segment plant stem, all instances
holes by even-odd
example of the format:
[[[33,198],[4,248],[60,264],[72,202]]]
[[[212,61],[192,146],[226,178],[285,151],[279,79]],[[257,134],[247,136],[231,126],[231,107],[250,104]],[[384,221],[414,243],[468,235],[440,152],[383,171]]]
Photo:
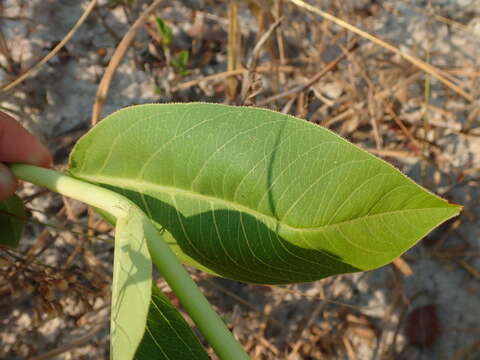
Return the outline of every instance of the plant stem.
[[[158,268],[189,314],[202,333],[222,360],[240,360],[249,359],[247,354],[233,336],[217,313],[212,308],[208,301],[185,270],[152,223],[145,215],[145,232],[148,246],[153,262]],[[15,164],[10,167],[16,177],[40,186],[44,186],[53,191],[83,202],[89,205],[103,210],[118,218],[128,216],[130,208],[137,206],[127,198],[115,192],[68,176],[55,171],[28,165]]]

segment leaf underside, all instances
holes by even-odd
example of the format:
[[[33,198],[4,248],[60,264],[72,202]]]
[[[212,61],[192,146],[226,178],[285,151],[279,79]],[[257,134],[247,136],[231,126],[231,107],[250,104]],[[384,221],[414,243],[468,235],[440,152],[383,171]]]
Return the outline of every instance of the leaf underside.
[[[11,247],[17,247],[22,236],[26,215],[22,200],[15,195],[14,195],[9,198],[0,202],[0,227],[1,231],[0,236],[0,245],[3,245]]]
[[[312,281],[335,274],[374,269],[389,262],[412,246],[436,226],[459,213],[461,207],[453,205],[425,190],[387,163],[369,154],[326,129],[287,115],[261,109],[198,103],[185,104],[155,104],[130,107],[110,115],[78,142],[70,158],[70,172],[73,176],[109,188],[126,196],[139,205],[153,221],[176,254],[185,262],[218,275],[247,282],[275,284]]]
[[[117,219],[116,223],[112,294],[111,317],[111,334],[110,348],[111,358],[115,360],[132,360],[144,334],[151,297],[152,271],[152,265],[145,239],[145,218],[140,209],[131,208],[127,217]]]

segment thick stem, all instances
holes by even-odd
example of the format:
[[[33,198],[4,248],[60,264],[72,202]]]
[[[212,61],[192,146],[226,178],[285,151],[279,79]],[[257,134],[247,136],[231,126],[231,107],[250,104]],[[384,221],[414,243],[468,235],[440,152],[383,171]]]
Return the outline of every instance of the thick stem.
[[[247,354],[233,336],[217,313],[212,309],[208,301],[185,270],[169,247],[162,238],[150,220],[146,217],[145,226],[146,239],[153,262],[157,267],[176,294],[199,329],[212,346],[215,351],[222,360],[237,360],[249,359]],[[15,164],[10,167],[13,173],[19,178],[37,185],[46,187],[53,191],[80,201],[92,206],[103,210],[118,218],[128,216],[129,209],[136,206],[133,202],[121,195],[109,190],[68,176],[54,171],[23,164]]]

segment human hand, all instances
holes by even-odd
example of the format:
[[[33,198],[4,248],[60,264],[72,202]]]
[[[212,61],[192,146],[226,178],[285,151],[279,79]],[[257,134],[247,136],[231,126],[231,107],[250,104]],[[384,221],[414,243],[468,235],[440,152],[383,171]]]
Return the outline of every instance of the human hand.
[[[24,163],[44,167],[50,167],[52,163],[52,157],[47,148],[42,144],[16,121],[10,116],[0,111],[0,200],[5,199],[13,194],[16,187],[16,180],[6,165],[1,162],[10,163]]]

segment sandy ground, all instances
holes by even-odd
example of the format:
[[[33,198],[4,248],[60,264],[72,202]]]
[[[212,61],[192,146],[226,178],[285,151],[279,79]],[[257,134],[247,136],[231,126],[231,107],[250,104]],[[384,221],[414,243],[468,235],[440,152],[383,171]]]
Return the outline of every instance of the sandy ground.
[[[346,17],[355,24],[442,69],[450,76],[455,76],[475,100],[470,102],[455,94],[437,81],[431,80],[427,111],[424,96],[425,79],[423,75],[391,96],[399,116],[418,137],[428,142],[430,161],[423,161],[412,149],[409,141],[399,141],[399,129],[392,130],[392,120],[386,120],[385,102],[371,103],[369,97],[414,75],[412,67],[403,60],[366,41],[362,41],[362,53],[313,86],[308,95],[315,99],[302,108],[301,103],[274,102],[267,105],[327,125],[361,146],[375,148],[373,130],[364,131],[361,126],[374,118],[378,123],[383,152],[379,153],[429,189],[465,206],[462,216],[440,228],[403,256],[406,266],[387,266],[375,271],[332,278],[310,284],[300,284],[286,289],[258,287],[210,277],[193,272],[218,309],[229,319],[235,333],[247,347],[253,359],[480,359],[480,228],[479,223],[480,139],[479,134],[480,8],[478,0],[444,0],[440,1],[346,1],[339,4],[329,1],[310,2],[326,9],[334,8],[339,17]],[[11,93],[0,93],[0,108],[9,111],[46,142],[54,154],[57,166],[61,168],[74,141],[88,129],[98,84],[119,41],[148,2],[138,0],[126,11],[120,6],[110,8],[107,1],[99,1],[98,7],[61,52]],[[172,91],[178,84],[226,70],[226,34],[228,21],[226,7],[210,1],[194,0],[186,3],[165,1],[157,14],[170,23],[174,31],[174,49],[188,49],[193,53],[188,76],[181,77],[157,58],[151,35],[142,30],[116,72],[101,116],[131,104],[176,101],[225,101],[223,80],[202,83],[182,91]],[[78,294],[67,291],[59,295],[63,316],[45,317],[31,311],[39,303],[22,288],[16,296],[4,296],[0,331],[0,359],[34,359],[68,343],[71,349],[51,359],[107,359],[108,350],[106,323],[108,303],[107,288],[111,257],[111,246],[100,241],[82,248],[83,257],[72,262],[78,271],[82,286],[91,286],[92,295],[79,305]],[[85,10],[87,1],[2,0],[0,26],[8,50],[0,51],[0,84],[6,84],[35,64],[61,40]],[[289,20],[282,27],[287,58],[299,55],[289,65],[305,62],[305,70],[315,68],[316,55],[329,62],[338,52],[333,39],[344,31],[335,25],[321,25],[321,18],[284,3],[283,15]],[[67,213],[59,211],[65,202],[53,195],[34,196],[39,190],[27,184],[21,193],[32,198],[29,204],[34,219],[71,230],[84,231],[87,224],[85,208],[69,201]],[[17,254],[23,260],[30,244],[48,244],[38,260],[53,267],[68,260],[79,238],[74,232],[48,228],[32,223],[27,230],[25,245]],[[244,5],[239,13],[243,43],[242,63],[246,61],[255,43],[256,23],[254,17]],[[304,82],[307,77],[301,74],[287,76],[278,86],[267,74],[259,80],[262,88],[268,89],[252,100],[254,104],[293,85]],[[336,121],[339,104],[356,109],[359,113]],[[86,268],[101,273],[103,281],[92,286]],[[194,11],[209,26],[203,33],[193,19]],[[416,126],[426,115],[431,123],[428,129]],[[269,54],[265,52],[258,61],[270,61]],[[64,270],[69,277],[77,270]]]

